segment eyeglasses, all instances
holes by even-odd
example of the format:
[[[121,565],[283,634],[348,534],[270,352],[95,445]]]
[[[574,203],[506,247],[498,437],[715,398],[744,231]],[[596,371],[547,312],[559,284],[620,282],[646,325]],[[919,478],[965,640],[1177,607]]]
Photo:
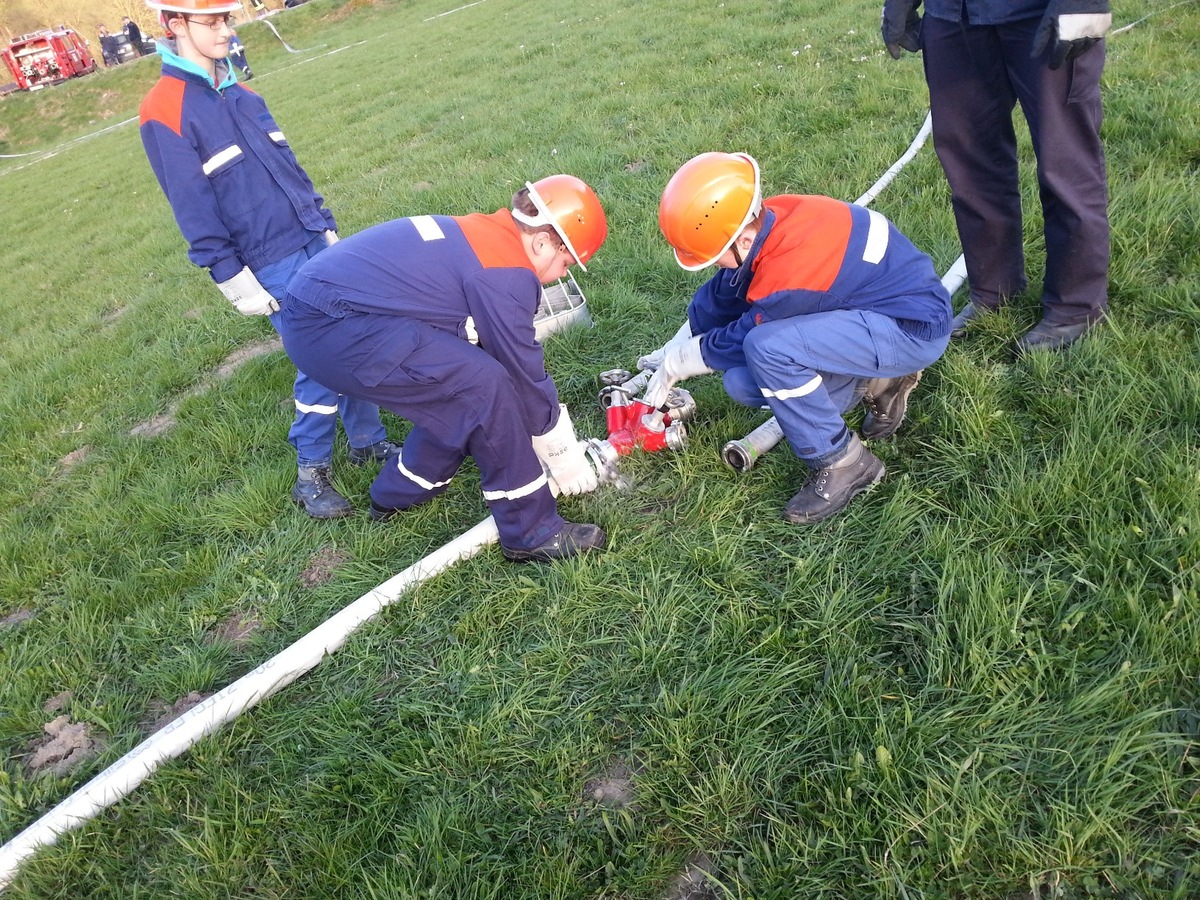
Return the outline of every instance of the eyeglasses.
[[[232,29],[231,14],[227,13],[214,20],[209,21],[198,19],[191,17],[184,17],[186,21],[207,27],[214,31],[218,31],[223,27],[228,27]]]

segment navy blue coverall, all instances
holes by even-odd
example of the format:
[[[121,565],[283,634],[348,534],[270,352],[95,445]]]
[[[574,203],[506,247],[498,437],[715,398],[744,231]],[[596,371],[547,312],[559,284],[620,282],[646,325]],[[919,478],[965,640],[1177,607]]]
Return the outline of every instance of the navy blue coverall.
[[[442,494],[467,455],[474,458],[480,471],[484,496],[495,518],[502,545],[510,549],[532,549],[561,531],[564,525],[530,438],[547,432],[557,423],[559,412],[557,387],[545,370],[542,348],[535,339],[533,322],[542,290],[509,209],[488,215],[410,217],[382,223],[341,241],[305,264],[290,283],[277,320],[286,351],[299,368],[326,385],[351,396],[372,401],[414,423],[400,455],[386,462],[370,489],[374,506],[391,510],[408,508]]]

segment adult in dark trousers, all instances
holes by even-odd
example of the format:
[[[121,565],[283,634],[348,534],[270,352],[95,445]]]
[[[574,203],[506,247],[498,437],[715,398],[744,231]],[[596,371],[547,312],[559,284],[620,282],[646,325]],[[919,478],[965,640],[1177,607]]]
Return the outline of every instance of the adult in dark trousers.
[[[142,34],[140,27],[128,16],[123,16],[123,32],[130,42],[139,57],[143,55]]]
[[[882,28],[884,41],[893,58],[922,49],[932,114],[934,146],[952,191],[952,203],[969,274],[970,300],[954,320],[954,333],[960,335],[970,321],[996,308],[1026,287],[1016,137],[1012,120],[1012,108],[1020,102],[1032,138],[1043,217],[1046,252],[1041,321],[1017,341],[1017,350],[1059,349],[1072,343],[1105,318],[1110,247],[1105,160],[1100,135],[1102,108],[1099,83],[1107,52],[1103,39],[1112,23],[1107,0],[925,0],[925,16],[919,15],[920,0],[884,0]]]
[[[655,368],[642,399],[660,408],[676,381],[721,370],[727,394],[736,401],[752,407],[769,406],[796,456],[806,464],[810,474],[782,513],[788,521],[808,525],[831,517],[884,476],[884,465],[847,426],[842,415],[862,401],[868,409],[860,430],[866,439],[888,437],[900,426],[923,369],[941,357],[949,342],[950,300],[929,259],[879,212],[820,195],[780,195],[762,199],[758,163],[747,154],[704,153],[684,164],[669,180],[659,204],[659,225],[679,265],[690,272],[716,265],[717,273],[694,292],[683,327],[662,349],[639,360],[639,368]]]
[[[119,63],[116,52],[115,41],[115,36],[110,33],[105,25],[101,24],[98,27],[98,34],[103,61],[106,67],[113,67]]]
[[[343,393],[373,402],[414,423],[398,457],[384,465],[371,487],[371,516],[379,521],[442,494],[468,454],[478,463],[484,497],[494,516],[504,557],[516,561],[549,561],[603,548],[607,536],[597,525],[566,522],[558,513],[554,493],[579,494],[595,489],[598,479],[545,364],[533,327],[543,285],[563,278],[572,263],[583,267],[607,237],[606,217],[591,187],[571,175],[553,175],[527,185],[513,197],[512,208],[462,216],[423,215],[386,222],[357,233],[306,263],[289,283],[278,320],[285,347],[298,368]]]
[[[238,84],[227,63],[231,13],[241,8],[237,0],[147,0],[158,12],[167,37],[156,44],[162,61],[162,75],[140,107],[141,136],[146,154],[186,241],[192,263],[207,269],[219,290],[242,315],[267,317],[278,328],[278,301],[291,277],[306,261],[337,242],[336,223],[261,97]],[[399,450],[386,437],[377,406],[342,395],[300,372],[294,382],[295,415],[288,439],[296,451],[298,475],[291,499],[313,518],[328,519],[350,515],[354,508],[331,484],[331,468],[339,413],[350,445],[349,460],[354,465],[386,459]]]

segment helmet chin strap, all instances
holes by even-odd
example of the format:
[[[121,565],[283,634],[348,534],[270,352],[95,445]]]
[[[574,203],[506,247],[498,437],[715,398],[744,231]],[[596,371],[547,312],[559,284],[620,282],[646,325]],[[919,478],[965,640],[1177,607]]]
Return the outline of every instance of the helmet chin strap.
[[[530,216],[516,209],[512,209],[511,213],[514,219],[530,227],[537,227],[554,224],[547,216],[540,214],[537,216]]]

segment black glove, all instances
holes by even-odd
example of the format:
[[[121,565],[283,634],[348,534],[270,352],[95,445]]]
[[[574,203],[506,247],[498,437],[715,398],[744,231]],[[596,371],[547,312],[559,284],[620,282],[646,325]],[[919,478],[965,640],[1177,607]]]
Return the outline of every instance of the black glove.
[[[900,59],[902,49],[915,53],[921,49],[921,18],[917,11],[922,0],[884,0],[881,28],[883,40],[893,59]]]
[[[1037,58],[1049,48],[1049,68],[1055,70],[1085,52],[1102,39],[1111,26],[1111,15],[1107,0],[1051,0],[1034,36],[1032,56]]]

